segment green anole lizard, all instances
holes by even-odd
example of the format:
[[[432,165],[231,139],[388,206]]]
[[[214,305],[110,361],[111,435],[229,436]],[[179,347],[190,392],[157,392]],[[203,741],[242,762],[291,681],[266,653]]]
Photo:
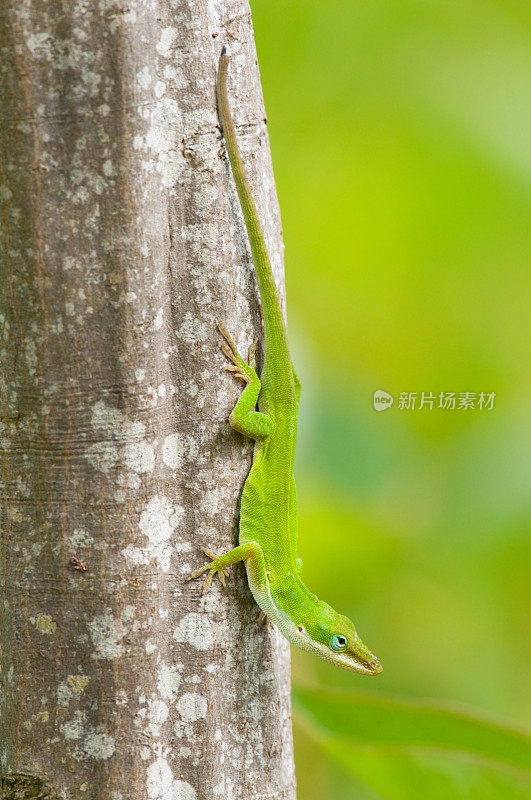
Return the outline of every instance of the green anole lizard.
[[[226,80],[229,58],[224,47],[219,60],[217,87],[218,110],[229,159],[249,239],[257,277],[263,313],[265,354],[260,378],[254,368],[254,345],[246,363],[223,325],[217,322],[223,338],[221,348],[232,364],[225,368],[247,383],[229,418],[232,428],[255,440],[253,462],[242,492],[239,529],[239,546],[219,557],[207,550],[203,550],[212,561],[191,574],[190,580],[208,571],[203,590],[207,591],[216,572],[224,585],[226,568],[240,561],[245,563],[250,590],[261,609],[291,643],[339,666],[369,675],[381,672],[381,665],[360,639],[351,620],[337,612],[310,592],[301,579],[302,563],[297,556],[297,504],[293,470],[300,386],[290,358],[283,316],[263,235],[237,143],[228,102]]]

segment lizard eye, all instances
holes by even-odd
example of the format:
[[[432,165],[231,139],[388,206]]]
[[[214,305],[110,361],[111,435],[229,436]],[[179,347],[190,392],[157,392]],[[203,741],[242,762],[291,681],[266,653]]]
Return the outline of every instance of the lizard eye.
[[[335,651],[338,652],[344,651],[347,645],[347,638],[341,635],[335,634],[331,637],[330,644],[330,648]]]

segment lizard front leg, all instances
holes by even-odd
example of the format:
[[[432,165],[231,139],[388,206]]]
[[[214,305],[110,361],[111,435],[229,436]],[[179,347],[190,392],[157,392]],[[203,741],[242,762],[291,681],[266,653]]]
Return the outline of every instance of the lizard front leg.
[[[266,585],[267,581],[267,576],[264,557],[260,546],[256,541],[251,541],[240,545],[224,554],[217,557],[207,549],[203,548],[203,552],[213,560],[192,573],[187,580],[191,580],[200,576],[209,569],[209,573],[203,584],[203,594],[210,588],[214,575],[217,573],[223,586],[225,586],[225,570],[230,566],[241,561],[248,562],[248,568],[252,571],[253,575],[258,583]]]
[[[218,327],[223,337],[220,347],[227,358],[231,361],[231,365],[226,365],[224,369],[233,373],[237,377],[245,381],[247,385],[230,415],[229,422],[233,429],[253,439],[264,439],[271,435],[273,428],[273,421],[269,415],[255,410],[261,388],[261,383],[254,367],[254,355],[256,343],[251,346],[248,365],[239,353],[233,340],[223,324],[218,321]]]

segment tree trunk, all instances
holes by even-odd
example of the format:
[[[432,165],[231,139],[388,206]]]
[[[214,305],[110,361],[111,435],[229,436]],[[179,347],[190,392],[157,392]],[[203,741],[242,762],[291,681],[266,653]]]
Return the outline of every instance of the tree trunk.
[[[223,368],[215,320],[223,319],[244,352],[260,330],[259,307],[246,236],[220,134],[215,105],[216,60],[224,42],[232,55],[229,88],[241,145],[255,191],[278,280],[282,278],[281,234],[248,0],[67,0],[4,0],[1,5],[0,196],[2,204],[2,251],[0,271],[1,550],[0,655],[0,798],[48,798],[108,800],[294,800],[294,784],[289,701],[289,650],[276,628],[259,624],[242,565],[233,569],[226,594],[217,585],[202,598],[200,581],[186,583],[188,574],[204,561],[199,545],[223,552],[236,543],[238,498],[250,464],[252,443],[232,431],[226,420],[242,388]]]

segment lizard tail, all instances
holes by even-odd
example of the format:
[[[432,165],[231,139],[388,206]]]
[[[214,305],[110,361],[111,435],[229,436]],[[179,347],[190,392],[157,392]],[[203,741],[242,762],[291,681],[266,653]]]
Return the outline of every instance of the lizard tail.
[[[264,323],[266,359],[268,355],[273,353],[283,359],[283,363],[289,363],[289,357],[285,327],[279,299],[263,234],[237,142],[227,94],[227,67],[230,59],[224,46],[219,59],[217,86],[217,99],[219,115],[228,155],[248,235],[260,292]]]

